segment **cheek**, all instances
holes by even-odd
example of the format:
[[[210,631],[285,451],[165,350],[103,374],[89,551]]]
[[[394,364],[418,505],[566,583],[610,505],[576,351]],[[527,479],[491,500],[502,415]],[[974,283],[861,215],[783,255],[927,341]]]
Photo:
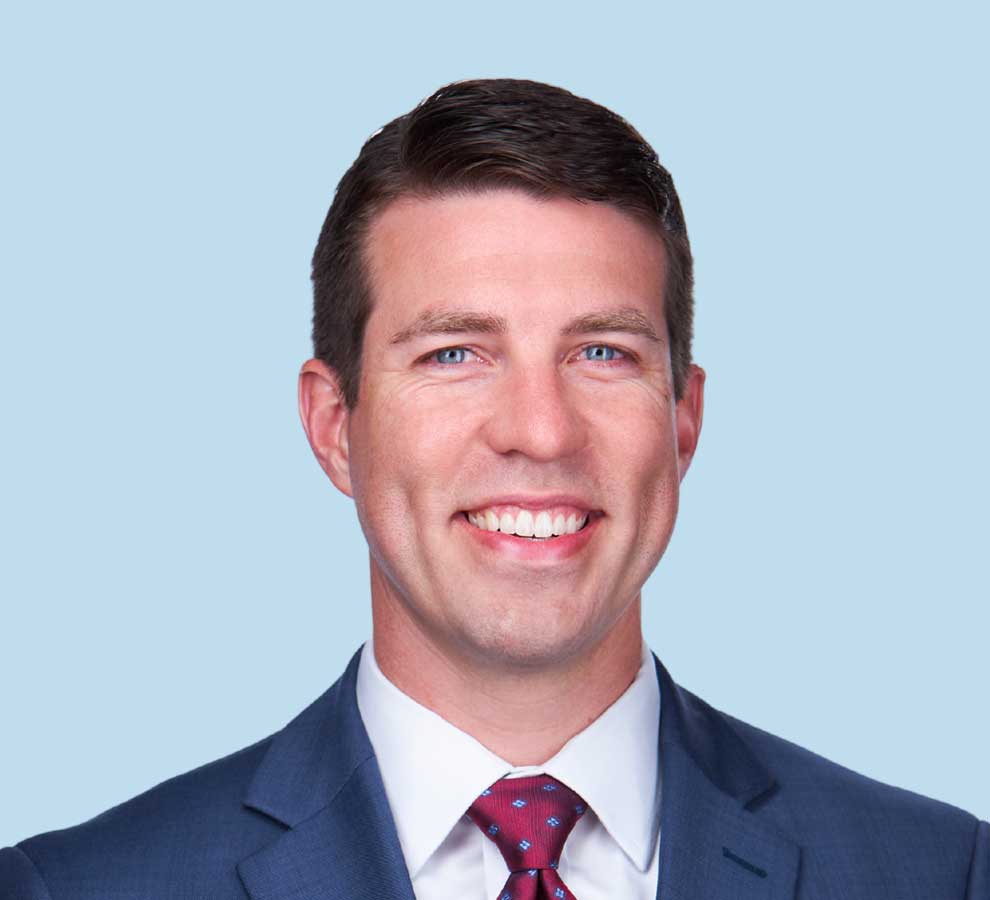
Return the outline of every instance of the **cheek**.
[[[642,382],[631,382],[626,385],[628,390],[613,392],[609,397],[598,397],[596,403],[588,405],[589,415],[594,424],[593,442],[600,447],[607,448],[612,460],[615,475],[620,477],[624,473],[630,478],[649,477],[665,470],[676,460],[675,420],[673,410],[664,393]]]
[[[674,409],[663,391],[640,383],[634,389],[614,398],[612,403],[602,405],[596,419],[596,434],[609,436],[598,440],[616,491],[625,501],[643,538],[651,544],[668,537],[677,511],[679,492],[679,477]]]
[[[370,411],[361,434],[361,492],[366,503],[372,504],[383,514],[396,517],[430,512],[426,507],[446,503],[445,495],[455,484],[455,475],[463,461],[465,427],[462,418],[423,402],[415,393],[396,390],[388,396],[379,396],[367,407]]]

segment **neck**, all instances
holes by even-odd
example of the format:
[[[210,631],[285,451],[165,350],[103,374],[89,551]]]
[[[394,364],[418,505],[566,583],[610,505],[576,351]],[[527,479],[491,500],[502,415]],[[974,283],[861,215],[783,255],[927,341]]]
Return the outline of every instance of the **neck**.
[[[641,665],[642,638],[638,595],[609,632],[596,644],[560,658],[524,667],[491,661],[438,642],[402,614],[397,605],[372,602],[375,659],[383,674],[400,690],[474,738],[512,766],[541,765],[557,753],[568,740],[592,723],[625,692],[635,678]]]

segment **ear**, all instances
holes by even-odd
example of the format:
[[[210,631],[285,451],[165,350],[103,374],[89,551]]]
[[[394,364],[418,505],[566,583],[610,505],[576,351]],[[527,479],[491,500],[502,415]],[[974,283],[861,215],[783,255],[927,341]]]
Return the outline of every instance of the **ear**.
[[[705,372],[701,367],[693,364],[689,366],[682,395],[676,406],[676,425],[678,456],[679,476],[682,480],[693,458],[699,439],[703,417]]]
[[[350,474],[348,430],[349,426],[349,412],[346,407],[335,372],[322,361],[310,358],[304,364],[299,375],[298,398],[301,421],[314,454],[321,467],[336,487],[349,497],[353,497]]]

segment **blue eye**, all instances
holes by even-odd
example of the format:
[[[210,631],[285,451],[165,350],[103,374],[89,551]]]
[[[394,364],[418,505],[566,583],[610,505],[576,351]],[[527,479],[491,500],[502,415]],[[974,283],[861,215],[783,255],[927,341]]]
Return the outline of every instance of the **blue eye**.
[[[428,362],[445,367],[463,362],[465,353],[475,353],[470,348],[459,346],[452,346],[433,351],[420,359],[421,362]],[[611,345],[603,344],[594,344],[582,348],[579,352],[584,354],[590,351],[604,350],[604,354],[598,353],[593,357],[585,356],[586,360],[607,365],[617,362],[614,355],[619,354],[619,362],[631,359],[630,354]]]
[[[622,356],[626,355],[623,352],[610,345],[602,344],[593,345],[583,348],[581,352],[592,351],[600,349],[607,351],[611,351],[612,354],[618,353]],[[604,359],[599,355],[591,361],[602,362],[609,362],[613,361],[612,358]]]
[[[467,348],[461,347],[448,347],[434,352],[430,355],[429,359],[434,359],[438,357],[443,357],[444,355],[448,355],[446,361],[451,362],[456,361],[450,359],[449,354],[458,353],[463,353],[467,351]]]

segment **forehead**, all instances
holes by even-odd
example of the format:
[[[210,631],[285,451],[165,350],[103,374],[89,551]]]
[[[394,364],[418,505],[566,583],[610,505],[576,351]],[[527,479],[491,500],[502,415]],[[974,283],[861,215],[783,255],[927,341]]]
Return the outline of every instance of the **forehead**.
[[[664,249],[659,237],[630,215],[604,203],[584,203],[566,198],[536,199],[518,190],[497,190],[430,197],[403,197],[389,204],[371,223],[365,248],[374,312],[372,318],[389,325],[402,323],[427,308],[434,309],[450,304],[492,310],[512,303],[550,315],[558,305],[571,314],[590,304],[597,308],[638,306],[660,318],[664,271]]]

